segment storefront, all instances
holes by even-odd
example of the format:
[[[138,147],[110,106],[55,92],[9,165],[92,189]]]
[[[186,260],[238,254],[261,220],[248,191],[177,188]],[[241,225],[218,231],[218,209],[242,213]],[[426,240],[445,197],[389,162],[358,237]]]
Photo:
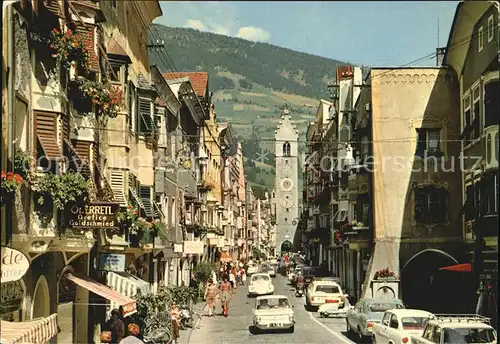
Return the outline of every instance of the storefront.
[[[9,247],[1,246],[1,266],[2,276],[0,288],[1,301],[0,306],[1,325],[0,332],[0,342],[7,344],[38,343],[45,343],[53,340],[57,333],[57,314],[50,314],[50,308],[48,302],[42,302],[42,295],[47,301],[49,294],[47,283],[39,285],[35,289],[32,312],[32,318],[38,318],[35,320],[22,320],[30,318],[23,310],[25,306],[26,287],[23,278],[30,269],[30,260],[22,252]]]

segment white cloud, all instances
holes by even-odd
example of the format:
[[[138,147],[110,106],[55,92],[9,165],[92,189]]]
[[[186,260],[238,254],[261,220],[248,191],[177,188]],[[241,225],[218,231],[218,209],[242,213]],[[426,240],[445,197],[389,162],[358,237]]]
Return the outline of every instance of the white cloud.
[[[192,19],[188,19],[184,25],[185,27],[194,29],[202,31],[206,31],[207,28],[206,27],[204,23],[200,20]]]
[[[248,26],[244,27],[241,27],[238,31],[236,35],[236,37],[242,38],[245,39],[252,41],[266,42],[269,41],[270,37],[270,33],[263,29],[258,27]]]

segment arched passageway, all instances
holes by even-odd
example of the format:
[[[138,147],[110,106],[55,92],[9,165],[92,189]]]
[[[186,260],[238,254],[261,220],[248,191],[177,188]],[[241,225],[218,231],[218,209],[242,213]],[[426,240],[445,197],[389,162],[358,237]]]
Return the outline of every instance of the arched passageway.
[[[408,308],[412,308],[421,309],[437,313],[463,313],[465,304],[461,301],[465,295],[463,279],[463,274],[450,271],[440,271],[439,268],[451,265],[457,264],[457,260],[445,252],[438,250],[428,249],[420,252],[408,260],[401,271],[401,288],[403,300]]]
[[[50,315],[50,294],[48,284],[46,279],[42,274],[39,278],[35,287],[32,308],[32,319],[47,317]]]
[[[285,240],[281,245],[281,252],[290,252],[292,250],[293,246],[292,242],[288,241],[290,240]]]

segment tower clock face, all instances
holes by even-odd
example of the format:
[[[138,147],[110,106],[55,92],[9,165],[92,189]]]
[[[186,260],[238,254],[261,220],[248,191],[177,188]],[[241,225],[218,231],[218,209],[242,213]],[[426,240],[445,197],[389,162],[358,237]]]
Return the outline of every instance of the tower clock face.
[[[290,191],[293,189],[294,185],[293,181],[289,178],[283,178],[280,183],[280,186],[281,190],[286,191]]]
[[[288,196],[283,196],[285,197],[281,199],[281,204],[283,208],[291,208],[294,204],[295,203],[293,199]]]

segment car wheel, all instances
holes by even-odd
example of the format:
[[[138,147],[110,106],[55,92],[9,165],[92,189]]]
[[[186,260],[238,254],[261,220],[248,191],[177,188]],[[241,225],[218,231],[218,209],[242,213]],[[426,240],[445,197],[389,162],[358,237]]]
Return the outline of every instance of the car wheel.
[[[294,333],[294,326],[293,326],[286,331],[289,333]]]
[[[250,333],[256,335],[254,334],[259,334],[259,330],[258,328],[254,326],[250,326],[249,329],[249,331]]]

